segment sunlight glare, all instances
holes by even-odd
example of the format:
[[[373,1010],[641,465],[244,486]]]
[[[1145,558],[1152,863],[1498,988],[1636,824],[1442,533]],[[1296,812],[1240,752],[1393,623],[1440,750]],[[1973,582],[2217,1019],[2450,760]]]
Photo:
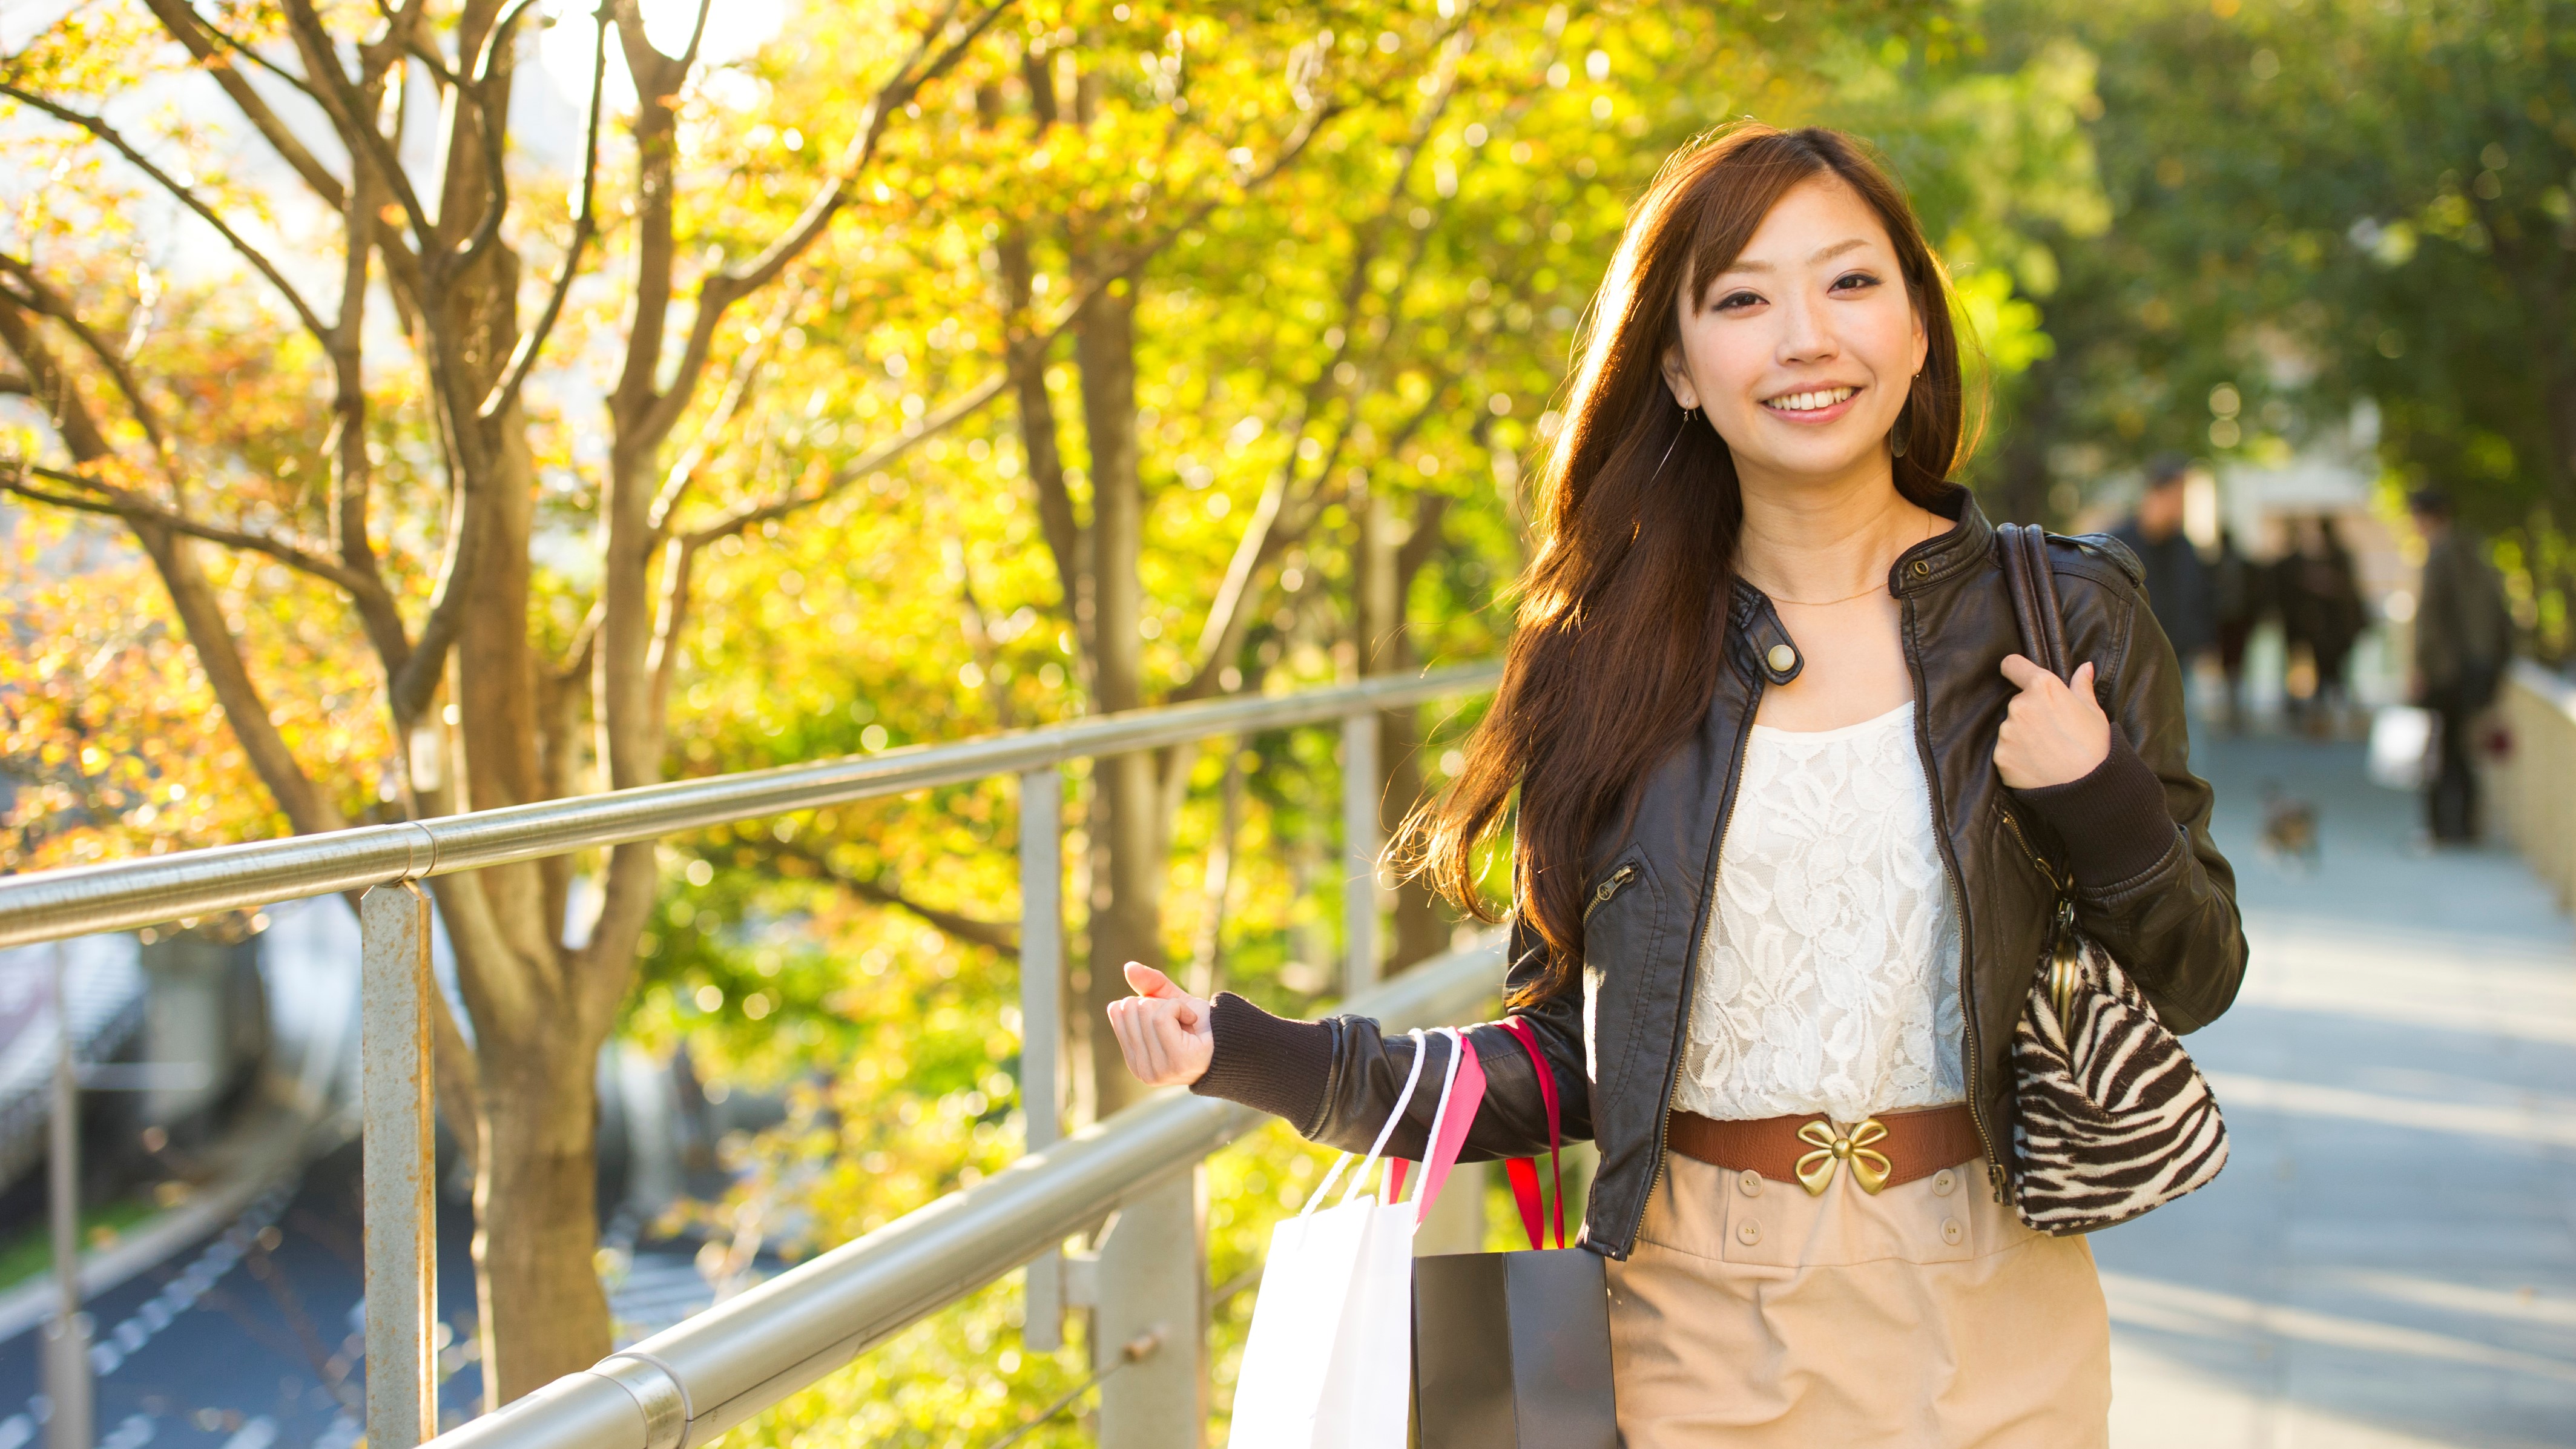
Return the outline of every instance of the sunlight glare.
[[[710,9],[700,50],[701,70],[743,59],[771,40],[784,26],[785,0],[729,0]],[[588,62],[596,21],[587,8],[567,2],[556,9],[557,23],[541,33],[540,50],[543,67],[560,95],[577,110],[588,107]],[[665,54],[676,55],[685,48],[698,9],[695,0],[642,0],[647,40]],[[612,35],[605,72],[606,104],[612,113],[630,111],[637,101],[634,84]]]

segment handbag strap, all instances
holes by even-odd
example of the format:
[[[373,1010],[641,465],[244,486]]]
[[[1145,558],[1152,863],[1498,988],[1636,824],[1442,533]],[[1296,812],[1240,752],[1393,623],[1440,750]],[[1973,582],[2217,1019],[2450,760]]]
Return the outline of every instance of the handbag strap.
[[[2039,526],[2006,523],[1996,529],[2003,570],[2025,655],[2063,680],[2070,679],[2072,671],[2044,530]]]
[[[1554,1237],[1557,1248],[1566,1247],[1563,1183],[1560,1157],[1561,1125],[1559,1102],[1553,1070],[1540,1048],[1534,1029],[1525,1018],[1514,1016],[1500,1024],[1519,1043],[1532,1060],[1548,1124],[1550,1165],[1554,1194]],[[1534,1161],[1514,1158],[1507,1165],[1507,1173],[1533,1251],[1543,1247],[1540,1198]]]
[[[2063,681],[2071,680],[2073,668],[2048,553],[2045,530],[2041,526],[2006,523],[1996,529],[2002,566],[2024,654]],[[2071,921],[2071,882],[2024,840],[2024,850],[2058,894],[2056,918],[2060,928]]]
[[[1417,1029],[1408,1033],[1416,1047],[1406,1079],[1393,1110],[1340,1200],[1346,1203],[1362,1188],[1369,1170],[1378,1160],[1397,1123],[1402,1120],[1421,1075],[1424,1055],[1422,1031]],[[1353,1160],[1350,1154],[1342,1153],[1297,1215],[1302,1218],[1314,1212]]]

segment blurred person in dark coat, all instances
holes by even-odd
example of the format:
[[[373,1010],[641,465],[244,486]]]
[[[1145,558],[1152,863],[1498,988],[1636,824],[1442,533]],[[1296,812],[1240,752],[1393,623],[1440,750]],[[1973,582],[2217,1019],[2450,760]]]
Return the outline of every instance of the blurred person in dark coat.
[[[2212,582],[2206,565],[2184,532],[2184,499],[2188,460],[2177,454],[2166,454],[2149,461],[2146,490],[2133,516],[2110,532],[2135,553],[2144,567],[2144,582],[2150,609],[2185,666],[2217,642]]]
[[[2272,605],[2272,582],[2270,570],[2248,558],[2237,545],[2232,530],[2222,526],[2216,558],[2209,565],[2216,649],[2226,683],[2226,724],[2231,731],[2243,729],[2244,717],[2242,686],[2245,663],[2250,637]]]
[[[2450,498],[2437,488],[2411,494],[2408,508],[2427,545],[2414,622],[2414,691],[2417,702],[2438,716],[2437,768],[2427,792],[2428,825],[2436,844],[2472,843],[2478,838],[2479,816],[2474,756],[2476,721],[2498,694],[2510,657],[2514,630],[2500,579],[2487,559],[2484,541],[2455,523]]]
[[[2368,622],[2353,561],[2335,533],[2331,521],[2322,515],[2300,520],[2294,530],[2292,550],[2276,564],[2276,594],[2283,619],[2285,640],[2293,648],[2305,645],[2313,662],[2316,688],[2306,700],[2293,700],[2294,718],[2312,734],[2329,734],[2348,697],[2345,677],[2351,655]]]

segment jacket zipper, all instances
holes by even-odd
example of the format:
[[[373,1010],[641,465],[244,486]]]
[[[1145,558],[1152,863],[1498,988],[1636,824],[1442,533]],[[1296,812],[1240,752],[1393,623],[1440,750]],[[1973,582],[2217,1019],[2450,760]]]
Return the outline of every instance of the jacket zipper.
[[[1700,885],[1699,920],[1685,961],[1680,1000],[1656,1124],[1654,1169],[1625,1234],[1628,1251],[1633,1251],[1646,1209],[1668,1166],[1669,1119],[1695,994],[1696,968],[1710,928],[1714,922],[1714,887],[1741,780],[1743,764],[1751,736],[1751,724],[1765,690],[1764,678],[1758,672],[1753,675],[1750,697],[1737,726],[1737,741],[1723,789],[1721,808],[1713,827],[1708,865]]]
[[[1592,914],[1608,902],[1634,878],[1639,869],[1635,862],[1622,866],[1597,886],[1592,900],[1584,909],[1584,918],[1587,922]]]
[[[1960,872],[1946,818],[1946,806],[1930,740],[1927,702],[1928,686],[1915,640],[1915,608],[1910,598],[1904,604],[1904,640],[1907,662],[1916,690],[1915,722],[1918,747],[1926,777],[1927,795],[1934,810],[1937,842],[1951,893],[1959,937],[1958,993],[1962,1010],[1967,1100],[1973,1126],[1988,1163],[1989,1186],[1997,1202],[2005,1201],[2005,1169],[1983,1109],[1979,1084],[1980,1036],[1971,979],[1973,943]]]
[[[2031,844],[2013,811],[2008,808],[1999,811],[2009,831],[2052,890],[2062,896],[2071,894],[2071,887]]]

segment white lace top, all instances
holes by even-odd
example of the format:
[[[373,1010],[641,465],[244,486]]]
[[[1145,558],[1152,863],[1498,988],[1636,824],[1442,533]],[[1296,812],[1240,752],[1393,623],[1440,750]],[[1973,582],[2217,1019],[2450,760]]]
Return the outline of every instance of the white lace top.
[[[1913,734],[1913,704],[1878,718],[1836,730],[1799,733],[1754,725],[1716,873],[1713,923],[1704,941],[1675,1106],[1712,1119],[1739,1120],[1822,1112],[1846,1124],[1881,1111],[1963,1100],[1956,910],[1936,841],[1929,787]]]

